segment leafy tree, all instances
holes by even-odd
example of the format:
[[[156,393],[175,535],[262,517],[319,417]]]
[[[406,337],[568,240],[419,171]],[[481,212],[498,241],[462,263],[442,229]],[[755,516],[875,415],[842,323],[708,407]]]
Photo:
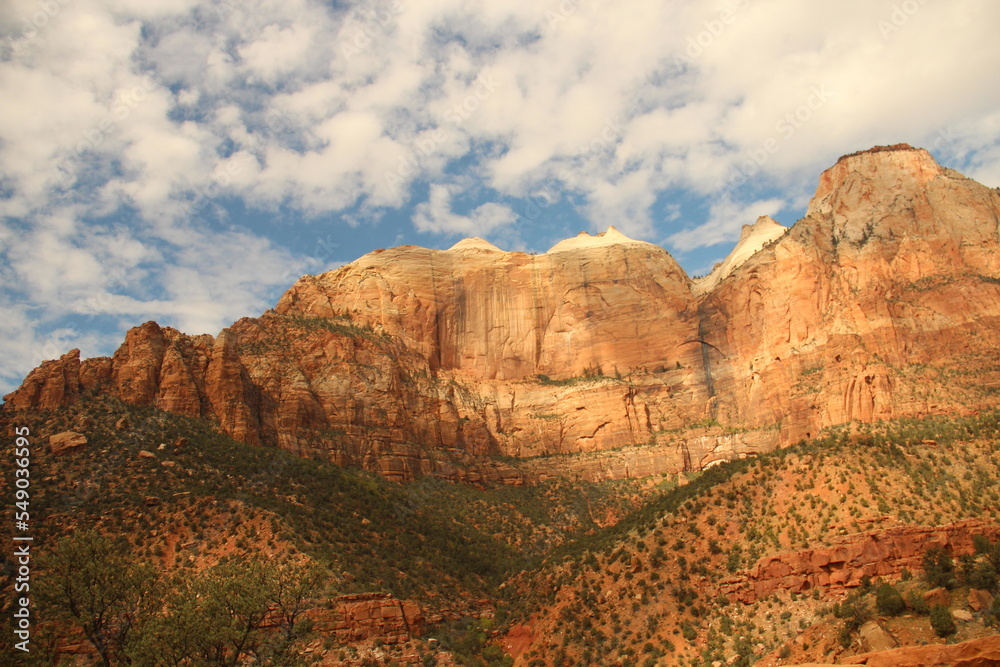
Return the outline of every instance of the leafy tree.
[[[136,561],[120,543],[112,541],[93,530],[71,534],[61,539],[51,552],[39,559],[42,572],[39,599],[42,606],[52,610],[54,617],[69,621],[78,626],[99,654],[102,664],[130,663],[129,649],[142,628],[158,610],[161,603],[155,570],[150,564]]]
[[[967,578],[967,582],[971,588],[986,590],[995,593],[998,591],[998,574],[993,564],[989,561],[981,562],[975,564]]]
[[[222,665],[234,666],[248,662],[278,666],[302,665],[307,663],[294,648],[295,643],[308,634],[309,628],[303,617],[327,578],[323,569],[315,565],[299,565],[252,557],[240,557],[226,560],[193,577],[176,579],[166,600],[165,611],[150,623],[148,631],[134,651],[137,663],[153,666]]]
[[[327,572],[315,563],[300,565],[292,563],[285,563],[270,566],[269,595],[274,614],[277,618],[280,634],[279,639],[271,644],[268,651],[270,664],[281,664],[281,658],[290,658],[294,661],[297,657],[291,649],[292,645],[310,632],[312,624],[303,619],[305,611],[311,607],[317,592],[323,589],[329,578]]]
[[[878,589],[876,595],[876,608],[879,614],[887,616],[893,616],[897,615],[903,611],[905,607],[905,603],[901,594],[895,587],[888,583],[883,583]]]
[[[933,587],[943,587],[950,590],[954,588],[957,584],[955,576],[955,566],[952,558],[942,547],[934,547],[926,551],[923,558],[923,566],[927,582]]]
[[[936,605],[931,608],[930,617],[930,625],[939,637],[944,637],[955,634],[957,630],[953,617],[948,607],[944,605]]]
[[[843,619],[844,623],[838,636],[843,647],[849,646],[853,635],[861,626],[871,618],[871,610],[863,597],[858,593],[854,593],[846,598],[843,602],[834,606],[834,615],[838,618]]]

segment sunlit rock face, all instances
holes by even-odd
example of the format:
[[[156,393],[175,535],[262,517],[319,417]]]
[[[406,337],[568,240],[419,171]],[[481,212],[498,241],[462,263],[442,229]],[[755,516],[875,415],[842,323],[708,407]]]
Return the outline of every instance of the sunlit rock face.
[[[37,368],[6,401],[8,408],[51,408],[71,402],[87,391],[109,391],[128,401],[211,419],[237,439],[374,470],[398,480],[428,473],[455,480],[522,482],[546,473],[538,465],[515,469],[490,457],[565,454],[554,468],[593,479],[678,472],[765,450],[815,434],[828,425],[971,408],[994,403],[1000,383],[996,352],[1000,344],[1000,194],[939,165],[925,151],[899,145],[846,156],[823,174],[805,217],[788,230],[766,216],[747,226],[732,253],[708,276],[693,283],[666,250],[610,229],[561,241],[544,254],[505,252],[481,238],[466,239],[443,251],[410,246],[374,251],[341,268],[297,281],[270,312],[240,320],[215,337],[187,335],[151,322],[131,330],[113,358],[80,360],[77,350]]]

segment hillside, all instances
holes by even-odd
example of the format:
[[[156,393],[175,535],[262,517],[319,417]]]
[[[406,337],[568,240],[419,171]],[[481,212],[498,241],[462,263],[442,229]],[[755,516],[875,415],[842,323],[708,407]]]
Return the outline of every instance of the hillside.
[[[16,425],[30,428],[33,445],[32,535],[42,550],[80,531],[93,529],[121,540],[132,557],[149,561],[159,571],[173,576],[202,571],[226,559],[242,555],[316,562],[327,575],[327,585],[311,603],[318,608],[331,607],[352,595],[384,594],[414,603],[422,619],[438,624],[494,614],[496,590],[510,573],[532,567],[555,546],[615,522],[636,506],[644,493],[635,482],[588,483],[559,479],[524,487],[455,485],[429,477],[405,486],[382,477],[296,457],[281,450],[248,446],[215,431],[209,423],[143,406],[132,406],[109,397],[93,396],[58,410],[17,416]],[[47,444],[50,437],[70,430],[87,438],[83,449],[53,454]],[[13,456],[5,456],[0,468],[7,479],[13,478]],[[12,434],[15,422],[5,414],[0,417],[2,432]],[[81,637],[68,645],[80,651]],[[378,631],[370,638],[386,640]]]
[[[930,630],[924,596],[937,585],[926,580],[923,554],[937,545],[956,562],[954,589],[939,596],[968,619],[949,642],[995,635],[1000,605],[969,615],[970,588],[986,586],[995,594],[1000,554],[1000,541],[1000,500],[995,483],[1000,470],[1000,415],[992,413],[976,417],[895,422],[853,432],[847,429],[758,458],[712,468],[687,485],[665,493],[616,526],[557,550],[547,566],[517,580],[518,594],[529,596],[511,611],[513,628],[505,640],[520,664],[647,664],[708,665],[713,663],[774,665],[801,662],[833,663],[883,646],[869,636],[877,635],[893,646],[939,641]],[[874,613],[877,582],[895,583],[907,602],[903,616]],[[846,602],[861,609],[847,621],[837,618],[837,605]]]
[[[197,578],[236,558],[316,563],[325,581],[303,603],[312,628],[299,642],[301,663],[342,664],[689,665],[842,662],[862,653],[902,646],[961,644],[976,653],[1000,625],[996,569],[1000,566],[1000,413],[907,420],[832,430],[820,439],[675,478],[594,483],[560,478],[528,486],[450,484],[428,476],[403,485],[372,475],[232,441],[202,421],[95,395],[58,411],[17,416],[37,441],[33,533],[43,555],[89,528],[114,537],[136,562],[148,561],[164,577]],[[43,604],[35,664],[53,664],[54,654],[94,656],[83,636]],[[54,456],[43,443],[69,427],[87,437],[87,447]],[[936,602],[949,606],[958,627],[943,640],[935,635],[927,614]],[[905,606],[893,614],[879,612],[875,602],[882,583],[893,583]],[[940,546],[947,570],[928,571],[927,551]],[[400,605],[402,625],[376,619],[386,605]],[[13,474],[8,455],[2,473]],[[39,580],[52,576],[43,566]]]
[[[768,218],[748,227],[731,255],[708,277],[693,282],[664,249],[610,229],[561,241],[544,254],[511,253],[473,237],[442,251],[411,246],[374,251],[334,271],[299,279],[270,311],[237,321],[217,335],[191,336],[152,321],[131,329],[112,357],[82,359],[77,349],[34,369],[0,409],[0,472],[9,480],[29,468],[35,651],[18,664],[249,665],[443,665],[543,667],[626,665],[960,664],[975,667],[1000,659],[1000,361],[1000,194],[937,164],[926,151],[899,144],[846,155],[822,174],[806,215],[787,230]],[[3,623],[14,622],[16,561],[3,552]]]

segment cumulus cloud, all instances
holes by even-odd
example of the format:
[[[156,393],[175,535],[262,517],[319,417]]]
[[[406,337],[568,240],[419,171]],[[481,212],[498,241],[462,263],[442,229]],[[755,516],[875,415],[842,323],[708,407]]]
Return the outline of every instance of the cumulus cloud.
[[[452,211],[452,199],[459,189],[454,186],[436,184],[431,186],[429,200],[417,206],[414,215],[414,223],[419,231],[447,234],[458,234],[466,236],[485,236],[498,229],[511,224],[517,220],[517,216],[510,207],[492,202],[488,202],[471,210],[468,215],[459,215]]]
[[[376,219],[389,209],[410,217],[414,230],[437,234],[531,235],[533,229],[515,227],[513,214],[543,191],[548,205],[572,206],[597,231],[612,223],[634,237],[668,240],[682,252],[734,239],[741,224],[807,198],[819,172],[843,153],[897,140],[926,146],[950,165],[997,186],[1000,176],[1000,88],[990,83],[1000,49],[992,31],[1000,22],[1000,4],[987,0],[803,3],[792,0],[651,0],[470,3],[455,0],[330,3],[317,0],[7,0],[0,13],[0,215],[35,245],[6,260],[35,306],[19,313],[50,328],[91,293],[110,294],[101,316],[136,315],[159,308],[190,329],[209,330],[253,308],[289,268],[310,266],[310,260],[283,250],[279,232],[253,231],[226,217],[229,203],[306,218]],[[706,219],[682,223],[655,213],[672,207],[667,194],[693,199],[710,211]],[[214,249],[230,247],[267,267],[249,280],[239,274],[239,263]],[[110,265],[130,278],[111,288],[98,269]],[[45,275],[56,267],[72,276],[80,290]],[[10,309],[26,295],[6,287]]]
[[[18,213],[39,205],[59,186],[52,168],[74,154],[70,177],[88,174],[107,205],[132,204],[148,215],[184,215],[191,192],[216,182],[219,164],[238,151],[246,168],[224,190],[264,207],[290,203],[313,215],[346,209],[360,202],[398,208],[410,204],[410,184],[441,180],[455,161],[500,194],[523,197],[542,182],[557,180],[598,228],[615,207],[639,235],[655,236],[649,212],[659,193],[678,186],[703,194],[723,192],[742,176],[796,188],[840,153],[888,140],[933,141],[941,128],[959,120],[972,123],[996,108],[1000,93],[982,80],[1000,53],[988,30],[1000,17],[1000,7],[983,0],[882,5],[855,0],[812,7],[791,0],[665,3],[649,0],[619,2],[506,3],[487,10],[448,0],[430,3],[373,2],[336,9],[311,0],[142,4],[124,1],[57,3],[61,10],[29,40],[18,38],[16,18],[8,21],[11,58],[1,64],[0,84],[25,95],[0,109],[5,144],[0,156],[18,195],[5,208]],[[110,116],[122,115],[94,147],[75,151]],[[90,157],[121,163],[96,177]],[[996,144],[996,129],[983,128],[979,145]],[[35,4],[18,1],[12,15],[30,16]],[[142,103],[126,102],[139,85]]]
[[[753,222],[760,216],[774,216],[785,207],[785,201],[775,198],[743,203],[726,198],[712,204],[707,222],[693,228],[674,233],[667,238],[668,244],[679,251],[684,252],[703,247],[715,245],[722,242],[738,240],[742,226]]]

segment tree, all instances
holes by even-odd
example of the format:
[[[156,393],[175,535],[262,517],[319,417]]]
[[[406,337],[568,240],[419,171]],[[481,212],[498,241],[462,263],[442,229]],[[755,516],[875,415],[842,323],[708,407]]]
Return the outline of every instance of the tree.
[[[957,584],[955,577],[955,569],[952,557],[942,547],[934,547],[926,551],[923,558],[923,565],[927,581],[933,587],[943,587],[950,590],[954,588]]]
[[[930,625],[939,637],[945,637],[956,633],[957,629],[952,615],[948,607],[944,605],[936,605],[931,608],[930,617]]]
[[[859,593],[852,593],[841,603],[834,606],[834,615],[844,621],[839,633],[839,640],[845,648],[850,645],[853,635],[871,616],[871,611],[863,596]]]
[[[278,666],[307,664],[293,647],[309,630],[303,616],[327,578],[325,571],[315,564],[299,565],[255,557],[240,557],[226,560],[193,577],[179,578],[172,583],[163,614],[154,620],[135,654],[139,663],[153,666],[223,665],[234,666],[248,662]]]
[[[269,664],[279,664],[282,659],[288,658],[294,661],[296,657],[291,648],[294,643],[310,632],[311,624],[303,619],[305,611],[313,606],[314,598],[319,591],[323,589],[329,578],[327,572],[317,564],[311,562],[304,565],[291,563],[273,564],[269,565],[270,577],[269,595],[273,610],[278,622],[280,637],[269,646]]]
[[[150,563],[136,562],[124,546],[105,537],[92,530],[69,535],[58,541],[52,551],[40,558],[41,580],[39,599],[42,606],[51,609],[55,617],[70,621],[78,626],[98,653],[103,664],[109,666],[117,662],[130,663],[129,650],[139,631],[157,611],[161,603],[155,570]]]
[[[243,658],[256,655],[263,640],[261,630],[270,611],[270,588],[269,573],[264,562],[256,559],[232,558],[208,569],[182,593],[179,607],[202,619],[201,636],[196,645],[201,656],[214,664],[233,666],[238,665]]]
[[[887,616],[893,616],[897,615],[903,611],[905,607],[905,603],[901,594],[895,587],[888,583],[883,583],[878,589],[876,595],[876,608],[879,614]]]

